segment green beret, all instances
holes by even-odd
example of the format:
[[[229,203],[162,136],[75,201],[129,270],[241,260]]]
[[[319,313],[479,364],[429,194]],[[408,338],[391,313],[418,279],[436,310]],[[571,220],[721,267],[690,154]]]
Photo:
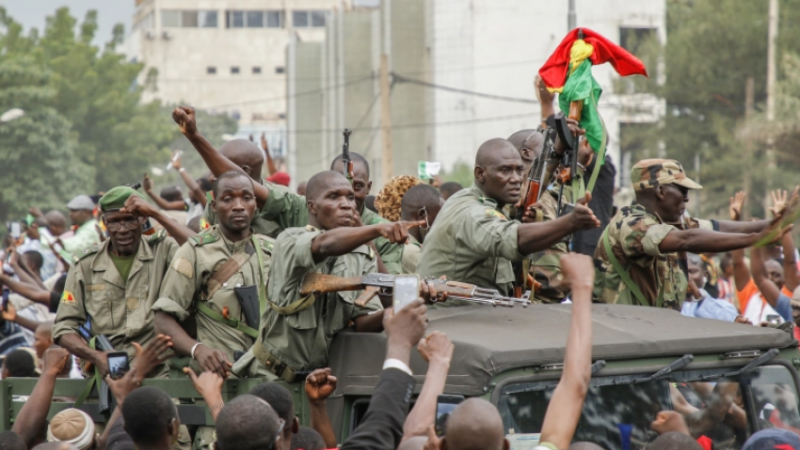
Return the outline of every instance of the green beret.
[[[107,192],[100,198],[99,203],[102,211],[105,212],[113,210],[118,210],[124,207],[124,204],[131,195],[136,195],[144,199],[144,196],[139,192],[127,186],[119,186],[114,188],[113,188]]]

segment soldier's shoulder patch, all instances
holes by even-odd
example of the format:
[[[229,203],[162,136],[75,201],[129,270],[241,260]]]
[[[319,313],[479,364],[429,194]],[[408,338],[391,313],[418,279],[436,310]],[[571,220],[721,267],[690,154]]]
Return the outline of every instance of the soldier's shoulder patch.
[[[193,278],[194,273],[194,269],[192,263],[187,259],[183,257],[177,257],[172,261],[171,267],[179,273],[189,278]]]
[[[265,235],[261,235],[257,235],[257,240],[262,250],[263,250],[271,254],[273,250],[276,241],[272,238]]]
[[[192,236],[189,240],[195,244],[195,245],[200,246],[212,243],[218,241],[220,238],[219,234],[217,231],[209,229],[204,231],[199,234]]]
[[[508,220],[506,216],[499,211],[493,208],[486,208],[485,213],[486,217],[494,217],[498,218],[502,220]]]
[[[89,256],[94,254],[98,252],[100,248],[100,245],[95,245],[91,247],[83,250],[73,255],[72,260],[76,263]]]
[[[478,197],[479,202],[486,205],[490,206],[495,207],[497,206],[497,202],[494,200],[490,198],[486,197]]]
[[[69,291],[68,290],[64,290],[61,297],[61,303],[66,304],[74,304],[76,300],[75,299],[74,295]]]
[[[166,230],[162,229],[150,236],[146,239],[147,241],[151,246],[163,241],[167,237],[167,233]]]

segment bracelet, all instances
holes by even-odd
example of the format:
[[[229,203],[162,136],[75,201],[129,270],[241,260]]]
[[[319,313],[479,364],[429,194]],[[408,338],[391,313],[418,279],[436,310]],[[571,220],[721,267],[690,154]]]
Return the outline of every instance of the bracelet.
[[[192,359],[195,359],[195,352],[198,346],[203,345],[205,345],[200,342],[196,342],[191,349],[190,354]]]

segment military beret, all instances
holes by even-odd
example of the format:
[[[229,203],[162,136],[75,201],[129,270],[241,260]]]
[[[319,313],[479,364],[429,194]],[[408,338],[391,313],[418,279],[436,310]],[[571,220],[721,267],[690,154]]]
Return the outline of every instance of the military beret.
[[[139,192],[127,186],[119,186],[114,188],[113,188],[107,192],[99,199],[99,204],[103,212],[107,212],[113,210],[118,210],[124,207],[124,204],[131,195],[136,195],[144,199],[144,196]]]

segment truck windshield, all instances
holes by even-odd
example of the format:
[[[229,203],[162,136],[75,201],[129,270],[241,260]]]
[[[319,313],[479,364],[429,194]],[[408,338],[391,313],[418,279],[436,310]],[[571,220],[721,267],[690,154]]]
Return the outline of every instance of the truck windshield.
[[[683,415],[694,438],[705,436],[712,439],[716,449],[739,449],[753,432],[767,428],[784,428],[800,434],[800,415],[798,411],[798,392],[791,372],[784,366],[772,365],[760,367],[733,378],[718,377],[732,369],[722,369],[676,372],[665,378],[636,384],[630,383],[640,375],[593,378],[573,442],[584,441],[593,442],[609,450],[642,449],[658,435],[649,427],[659,411],[674,410]],[[510,384],[504,387],[498,400],[498,406],[512,444],[529,445],[537,440],[556,381],[548,382]]]

